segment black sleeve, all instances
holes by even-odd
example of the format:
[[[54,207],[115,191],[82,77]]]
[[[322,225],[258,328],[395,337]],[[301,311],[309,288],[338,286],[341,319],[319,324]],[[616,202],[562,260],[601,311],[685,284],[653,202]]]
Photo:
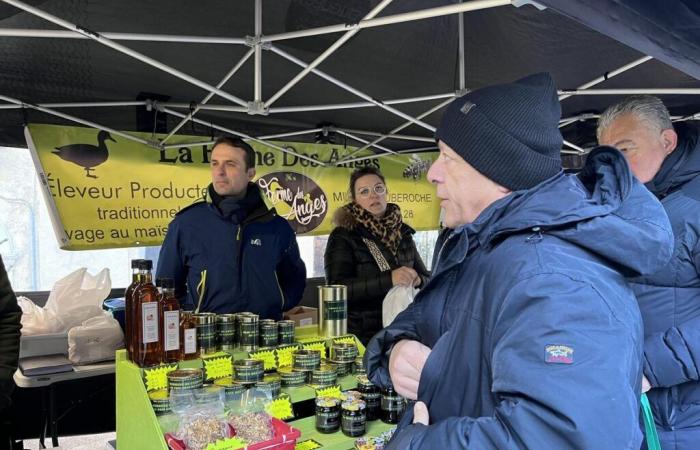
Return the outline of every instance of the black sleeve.
[[[0,411],[3,411],[10,403],[10,398],[14,385],[13,376],[17,368],[19,354],[21,309],[19,308],[16,297],[12,289],[1,256],[0,258]]]

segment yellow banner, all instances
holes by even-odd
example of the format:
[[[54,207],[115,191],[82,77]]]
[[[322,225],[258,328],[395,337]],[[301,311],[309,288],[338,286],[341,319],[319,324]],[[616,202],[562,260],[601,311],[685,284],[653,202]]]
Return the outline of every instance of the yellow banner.
[[[179,210],[202,198],[211,178],[209,164],[211,145],[184,146],[188,143],[202,142],[203,137],[178,135],[176,143],[183,146],[165,149],[159,149],[91,128],[31,124],[24,130],[43,188],[60,248],[71,250],[160,245],[166,233],[168,224]],[[325,235],[331,232],[333,211],[348,202],[348,185],[350,172],[358,167],[369,166],[379,168],[387,179],[388,201],[400,205],[404,221],[417,230],[437,229],[440,208],[434,188],[426,179],[426,171],[438,153],[409,154],[367,159],[336,166],[337,162],[357,149],[340,145],[273,142],[297,154],[289,154],[266,145],[250,141],[256,152],[256,182],[266,196],[267,204],[288,220],[299,235]],[[129,133],[152,142],[165,136],[146,133]],[[352,158],[373,154],[364,150]],[[313,161],[302,159],[298,155],[305,155]]]

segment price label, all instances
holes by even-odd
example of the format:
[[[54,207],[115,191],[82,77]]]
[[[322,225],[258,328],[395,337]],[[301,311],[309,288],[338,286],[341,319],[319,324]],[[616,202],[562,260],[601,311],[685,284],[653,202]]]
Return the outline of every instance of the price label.
[[[321,352],[321,357],[324,358],[326,357],[326,348],[325,341],[312,341],[314,342],[310,342],[304,343],[302,344],[302,348],[310,350],[317,350]]]
[[[232,450],[244,448],[247,444],[246,441],[240,439],[236,437],[218,440],[213,443],[208,444],[205,448],[205,450]]]
[[[300,348],[297,344],[292,346],[282,347],[275,350],[277,358],[277,363],[278,367],[292,366],[293,362],[292,353]]]
[[[285,420],[293,418],[294,416],[291,400],[288,396],[284,396],[276,399],[269,403],[265,408],[266,412],[271,416],[281,420]]]
[[[264,370],[275,370],[277,367],[277,363],[274,351],[270,350],[262,350],[264,351],[250,352],[249,355],[250,358],[263,361],[264,365]]]
[[[205,373],[205,380],[211,380],[232,376],[233,372],[232,363],[232,355],[226,355],[224,356],[220,356],[203,359],[203,366]]]
[[[166,389],[168,385],[167,378],[168,373],[178,368],[178,364],[172,364],[168,365],[164,365],[149,369],[144,369],[143,375],[146,388],[148,392],[155,390]]]
[[[295,450],[312,450],[324,447],[319,442],[312,439],[308,439],[297,443],[295,446]]]
[[[316,389],[316,397],[331,397],[341,399],[342,393],[339,385],[332,385],[332,386]]]

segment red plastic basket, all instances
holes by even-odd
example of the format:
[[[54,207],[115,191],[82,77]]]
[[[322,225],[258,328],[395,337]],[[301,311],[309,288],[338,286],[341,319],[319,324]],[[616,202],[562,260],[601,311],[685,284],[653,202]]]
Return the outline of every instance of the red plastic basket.
[[[267,441],[260,442],[246,447],[247,450],[294,450],[297,439],[301,436],[301,432],[283,421],[272,417],[272,422],[274,434],[274,438]],[[176,438],[170,433],[166,433],[165,437],[167,443],[172,450],[187,450],[184,442]]]

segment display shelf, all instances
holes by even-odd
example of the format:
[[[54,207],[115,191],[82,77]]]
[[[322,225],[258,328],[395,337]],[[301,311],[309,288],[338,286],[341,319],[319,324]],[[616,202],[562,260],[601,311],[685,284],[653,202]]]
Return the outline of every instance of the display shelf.
[[[354,442],[356,438],[352,438],[345,435],[340,431],[327,434],[320,433],[315,428],[315,416],[305,418],[296,420],[288,423],[295,428],[299,429],[302,434],[298,442],[309,439],[313,439],[321,444],[323,450],[343,450],[354,449]],[[368,421],[364,437],[375,437],[386,431],[396,426],[385,423],[379,420]]]

